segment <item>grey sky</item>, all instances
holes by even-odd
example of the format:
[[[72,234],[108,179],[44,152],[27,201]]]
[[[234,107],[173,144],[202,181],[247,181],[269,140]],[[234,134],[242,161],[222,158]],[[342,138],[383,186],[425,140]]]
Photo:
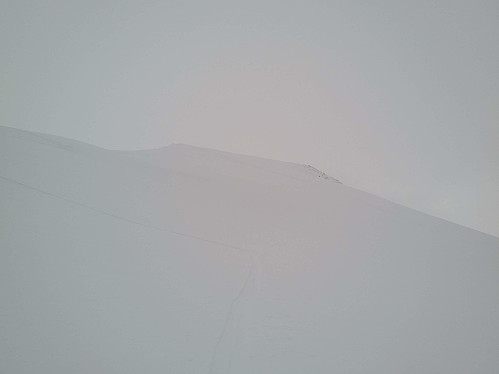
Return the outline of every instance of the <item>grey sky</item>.
[[[431,214],[499,236],[499,1],[251,1],[243,2],[135,1],[2,1],[0,16],[0,124],[64,136],[115,149],[141,149],[179,142],[253,155],[311,164],[350,185]]]

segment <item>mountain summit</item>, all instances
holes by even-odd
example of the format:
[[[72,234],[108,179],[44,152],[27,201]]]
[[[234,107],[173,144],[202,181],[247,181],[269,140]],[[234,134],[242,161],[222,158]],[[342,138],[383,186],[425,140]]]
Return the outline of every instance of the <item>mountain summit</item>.
[[[499,373],[499,239],[415,211],[346,186],[310,166],[274,161],[181,145],[146,151],[111,151],[58,137],[0,127],[0,330],[0,373],[31,373],[253,373],[257,374],[406,373]]]

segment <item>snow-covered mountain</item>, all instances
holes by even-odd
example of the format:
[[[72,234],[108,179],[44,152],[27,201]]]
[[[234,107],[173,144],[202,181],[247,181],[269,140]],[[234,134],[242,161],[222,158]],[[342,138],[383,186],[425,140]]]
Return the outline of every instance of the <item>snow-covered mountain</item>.
[[[499,373],[499,239],[423,214],[343,185],[312,167],[180,145],[147,151],[109,151],[67,139],[0,127],[0,373],[122,373],[253,373],[257,374],[406,373]]]

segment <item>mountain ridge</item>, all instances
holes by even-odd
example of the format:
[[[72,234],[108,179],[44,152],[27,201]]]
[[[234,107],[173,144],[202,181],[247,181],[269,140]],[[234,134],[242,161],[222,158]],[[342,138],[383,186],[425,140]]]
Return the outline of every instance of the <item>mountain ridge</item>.
[[[68,149],[74,150],[75,144],[76,147],[81,146],[97,149],[101,151],[131,156],[140,154],[155,153],[159,155],[163,152],[182,147],[188,149],[233,157],[239,157],[245,159],[250,159],[303,167],[315,172],[319,178],[332,181],[340,184],[344,184],[337,179],[328,175],[320,170],[311,165],[287,161],[275,160],[263,157],[253,155],[241,154],[182,143],[171,143],[167,145],[155,148],[151,148],[132,150],[115,150],[102,147],[81,141],[56,135],[36,132],[0,125],[0,131],[6,131],[12,134],[24,134],[31,138],[35,137],[40,139],[45,142],[54,143],[59,146],[66,147],[73,147]],[[472,227],[467,226],[442,217],[438,217],[415,208],[406,206],[402,204],[374,194],[356,188],[351,186],[345,186],[347,187],[390,203],[436,219],[440,220],[498,239],[499,237]]]

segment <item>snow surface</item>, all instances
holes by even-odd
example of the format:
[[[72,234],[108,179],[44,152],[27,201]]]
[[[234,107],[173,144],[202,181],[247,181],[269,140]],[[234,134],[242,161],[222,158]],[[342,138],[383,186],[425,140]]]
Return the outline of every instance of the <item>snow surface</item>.
[[[110,151],[62,138],[0,127],[0,373],[29,373],[256,373],[380,373],[499,373],[499,239],[406,208],[343,185],[312,167],[178,145],[155,150],[130,152]]]

